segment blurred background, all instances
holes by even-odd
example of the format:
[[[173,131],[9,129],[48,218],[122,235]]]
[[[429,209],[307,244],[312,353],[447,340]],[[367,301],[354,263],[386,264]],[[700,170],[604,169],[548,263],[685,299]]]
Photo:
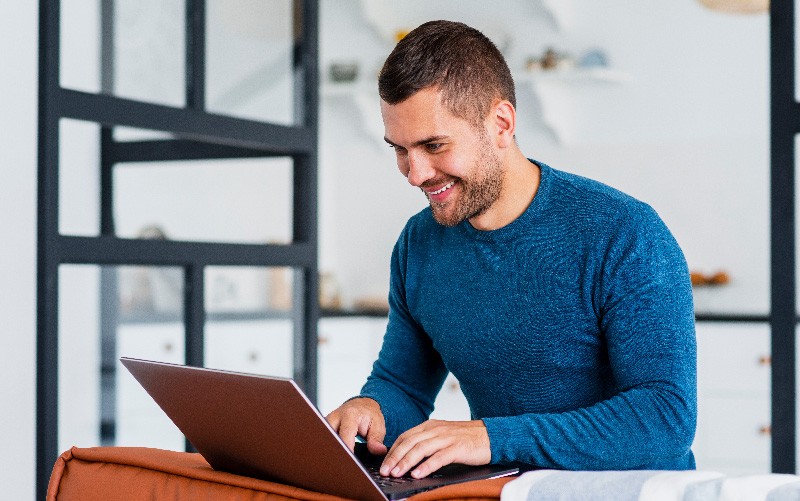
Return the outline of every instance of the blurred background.
[[[509,0],[500,7],[477,1],[323,0],[319,1],[317,172],[317,265],[320,308],[317,351],[317,403],[325,413],[358,391],[378,350],[386,320],[390,250],[407,219],[426,206],[426,199],[397,172],[393,152],[384,142],[376,86],[377,71],[397,40],[416,25],[431,19],[461,20],[485,32],[502,50],[516,79],[518,107],[517,139],[524,154],[557,168],[599,180],[651,204],[670,227],[685,253],[693,278],[698,323],[700,420],[695,447],[699,468],[730,472],[770,472],[770,406],[769,17],[761,5],[744,14],[709,8],[723,2],[671,1]],[[116,444],[183,449],[183,437],[114,361],[123,355],[184,363],[185,270],[179,266],[65,264],[58,269],[58,448]],[[38,32],[37,5],[10,4],[0,23],[0,149],[2,153],[0,295],[6,328],[0,339],[4,449],[0,478],[21,500],[34,490],[36,427],[36,327]],[[293,213],[298,203],[291,156],[126,163],[114,171],[113,214],[117,238],[165,241],[284,245],[293,240]],[[103,75],[102,12],[100,0],[61,1],[59,82],[63,88],[174,107],[184,107],[186,97],[186,5],[183,0],[113,1],[113,82]],[[207,0],[205,12],[205,110],[211,114],[290,127],[301,123],[293,62],[298,21],[292,0]],[[204,362],[206,366],[292,377],[297,372],[299,342],[292,314],[298,307],[298,276],[291,266],[209,266],[204,269]],[[101,233],[101,126],[90,121],[66,118],[59,121],[58,233],[93,238]],[[435,411],[440,418],[468,418],[468,411],[455,379],[448,379]],[[131,143],[171,138],[164,131],[115,126],[114,140]],[[111,331],[102,330],[110,310],[114,314]]]

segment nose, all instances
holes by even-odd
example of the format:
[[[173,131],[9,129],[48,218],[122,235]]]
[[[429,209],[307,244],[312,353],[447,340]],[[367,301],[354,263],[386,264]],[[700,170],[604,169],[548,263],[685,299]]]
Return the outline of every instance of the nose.
[[[408,181],[412,186],[419,187],[429,180],[436,176],[436,172],[429,158],[423,154],[409,153],[406,160],[407,163],[406,168],[406,176]]]

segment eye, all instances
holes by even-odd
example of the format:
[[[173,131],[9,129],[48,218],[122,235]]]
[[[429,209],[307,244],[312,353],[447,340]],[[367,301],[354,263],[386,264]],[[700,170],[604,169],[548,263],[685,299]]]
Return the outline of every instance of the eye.
[[[424,145],[426,146],[425,147],[428,152],[433,153],[439,150],[443,145],[442,143],[428,143]]]
[[[392,144],[390,144],[389,147],[394,150],[397,155],[401,155],[405,153],[406,149],[400,146]]]

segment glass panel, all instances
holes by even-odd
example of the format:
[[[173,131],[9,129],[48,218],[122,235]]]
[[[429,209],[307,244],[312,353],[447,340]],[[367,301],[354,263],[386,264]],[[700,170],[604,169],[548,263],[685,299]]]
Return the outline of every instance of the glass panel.
[[[293,161],[289,158],[270,158],[266,159],[249,159],[147,163],[118,165],[115,169],[114,179],[115,221],[118,236],[129,238],[145,238],[149,235],[160,235],[164,238],[188,241],[255,243],[288,243],[292,240]]]
[[[206,87],[207,109],[212,112],[288,125],[295,124],[294,102],[293,52],[294,48],[293,0],[212,0],[207,2],[207,64]]]
[[[179,450],[183,448],[183,436],[149,396],[118,361],[120,356],[125,356],[179,363],[184,362],[184,327],[182,321],[183,274],[180,268],[125,266],[61,265],[59,276],[59,450],[66,450],[69,446],[122,445],[148,446]]]
[[[185,0],[115,0],[111,4],[109,33],[114,32],[109,42],[113,47],[108,68],[102,69],[103,31],[103,14],[100,1],[63,2],[61,10],[61,57],[60,80],[62,87],[94,93],[106,92],[121,97],[175,106],[184,106],[185,99]],[[107,81],[103,82],[103,70]]]
[[[246,267],[212,266],[205,269],[205,289],[207,316],[205,350],[205,366],[214,368],[287,377],[292,377],[294,368],[294,332],[292,315],[294,274],[292,268],[282,267]]]
[[[185,2],[181,0],[115,0],[114,5],[114,94],[121,97],[176,106],[184,106],[185,99]]]
[[[100,287],[100,267],[84,265],[62,265],[59,270],[59,314],[58,415],[58,450],[63,451],[72,446],[87,447],[101,445],[101,380]]]
[[[60,120],[59,149],[59,230],[61,234],[70,235],[95,236],[99,234],[100,218],[99,196],[100,190],[100,126],[94,123],[65,119]]]
[[[795,19],[794,22],[795,30],[794,51],[795,55],[794,59],[795,65],[794,71],[795,77],[795,100],[800,102],[800,30],[797,29],[800,27],[800,0],[794,0],[794,15]]]
[[[62,2],[60,10],[60,83],[62,87],[94,93],[99,93],[101,89],[101,50],[100,46],[101,36],[101,21],[100,0],[93,1],[80,1]]]
[[[795,178],[795,221],[798,221],[798,215],[800,215],[800,179],[797,178],[798,167],[800,167],[800,135],[795,135],[794,146],[795,150],[794,166]],[[795,278],[797,286],[800,286],[800,260],[797,259],[800,255],[797,249],[800,249],[800,224],[795,222]],[[796,310],[800,316],[800,294],[796,294]]]

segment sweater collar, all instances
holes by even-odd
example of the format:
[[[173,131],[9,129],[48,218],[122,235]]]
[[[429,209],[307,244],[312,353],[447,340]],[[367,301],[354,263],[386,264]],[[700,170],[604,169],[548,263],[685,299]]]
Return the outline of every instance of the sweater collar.
[[[462,221],[457,227],[471,238],[490,241],[495,240],[507,240],[530,228],[540,216],[544,206],[549,198],[549,194],[551,182],[551,169],[548,165],[529,158],[530,162],[540,169],[541,173],[539,186],[534,198],[525,211],[516,219],[507,225],[497,229],[491,230],[479,230],[473,227],[468,220]]]

